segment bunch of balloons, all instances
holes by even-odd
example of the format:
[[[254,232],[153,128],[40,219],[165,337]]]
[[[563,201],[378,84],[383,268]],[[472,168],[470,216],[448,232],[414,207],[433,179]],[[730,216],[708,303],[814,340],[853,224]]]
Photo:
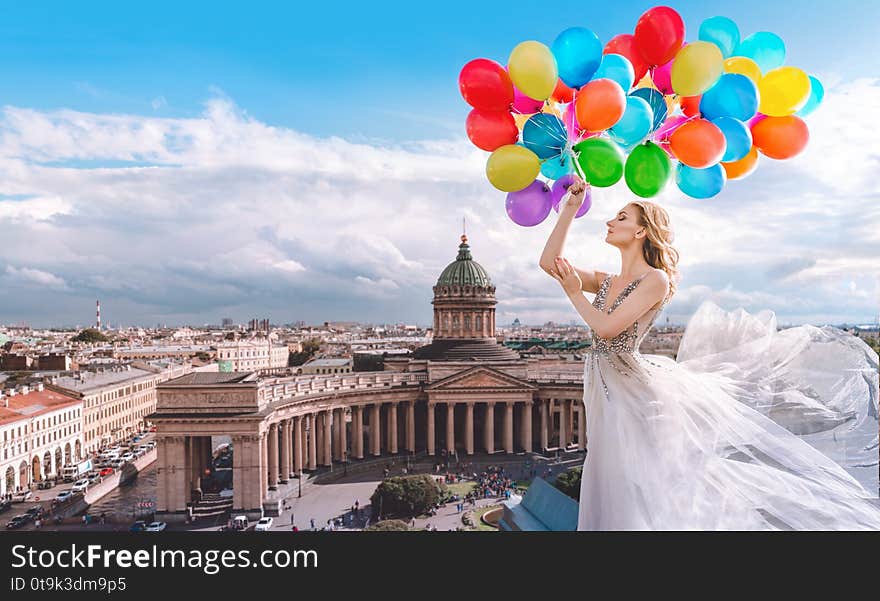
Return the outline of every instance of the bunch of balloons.
[[[462,69],[458,80],[462,96],[472,108],[466,120],[467,137],[478,147],[491,153],[485,170],[492,185],[508,193],[506,205],[510,218],[519,225],[532,226],[542,222],[559,203],[576,173],[590,185],[578,218],[591,207],[591,187],[608,187],[622,179],[634,194],[647,198],[658,195],[672,178],[685,195],[700,199],[716,196],[728,180],[744,178],[755,170],[760,155],[780,160],[794,157],[804,149],[810,136],[803,119],[821,104],[825,92],[818,79],[785,62],[786,50],[782,38],[770,32],[756,32],[742,39],[736,23],[721,15],[704,20],[694,41],[686,42],[684,21],[673,8],[657,5],[640,16],[633,33],[616,35],[603,46],[596,34],[581,26],[562,31],[549,47],[537,41],[522,41],[511,53],[506,66],[485,58],[472,59]]]

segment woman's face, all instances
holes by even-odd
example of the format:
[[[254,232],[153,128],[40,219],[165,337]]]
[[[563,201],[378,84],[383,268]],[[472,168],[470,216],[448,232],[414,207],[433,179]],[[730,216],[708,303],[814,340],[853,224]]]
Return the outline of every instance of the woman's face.
[[[636,205],[628,204],[619,211],[613,218],[606,222],[607,229],[606,242],[617,247],[624,247],[636,240],[636,233],[640,232],[644,229],[639,223],[640,210]]]

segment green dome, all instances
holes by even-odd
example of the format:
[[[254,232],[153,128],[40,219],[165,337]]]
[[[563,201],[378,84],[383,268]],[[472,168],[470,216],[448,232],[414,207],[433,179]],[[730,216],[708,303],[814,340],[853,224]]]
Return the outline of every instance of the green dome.
[[[454,285],[465,286],[463,285],[490,287],[492,284],[488,274],[484,268],[478,263],[473,260],[467,242],[467,238],[463,235],[456,260],[445,268],[439,277],[436,285]]]

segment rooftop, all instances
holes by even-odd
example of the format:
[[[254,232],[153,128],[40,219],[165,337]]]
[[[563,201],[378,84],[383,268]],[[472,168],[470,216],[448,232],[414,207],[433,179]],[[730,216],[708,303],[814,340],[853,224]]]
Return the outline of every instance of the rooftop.
[[[255,380],[255,374],[252,372],[191,372],[191,373],[175,378],[164,383],[164,386],[185,385],[201,385],[224,384],[231,384],[249,382]]]
[[[41,390],[32,390],[25,394],[17,394],[11,397],[7,394],[3,398],[3,402],[0,406],[0,426],[20,420],[33,417],[68,406],[75,405],[82,402],[78,398],[48,389]],[[8,407],[5,406],[8,401]]]
[[[304,366],[332,367],[336,367],[349,365],[352,361],[350,358],[324,358],[322,359],[314,359],[304,364]]]
[[[100,372],[82,371],[78,373],[78,377],[70,376],[60,377],[54,382],[56,386],[83,393],[87,393],[99,389],[150,376],[156,376],[154,372],[130,367],[121,371],[108,371]]]

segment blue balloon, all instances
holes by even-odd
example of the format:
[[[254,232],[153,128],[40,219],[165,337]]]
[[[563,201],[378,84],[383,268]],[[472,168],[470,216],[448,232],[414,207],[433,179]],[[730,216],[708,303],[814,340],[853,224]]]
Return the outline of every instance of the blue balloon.
[[[727,17],[720,16],[717,16],[704,20],[700,27],[699,32],[698,39],[702,41],[707,41],[713,43],[718,46],[721,51],[724,58],[732,56],[735,49],[740,42],[740,33],[736,23]]]
[[[567,131],[562,120],[554,115],[545,113],[537,113],[528,119],[523,127],[522,134],[524,145],[541,159],[545,159],[559,154],[566,144],[567,138]]]
[[[694,198],[703,199],[715,196],[722,190],[726,182],[726,172],[719,163],[703,170],[691,167],[679,162],[676,168],[676,184],[683,193]]]
[[[597,35],[590,30],[582,27],[572,27],[561,32],[553,42],[551,50],[556,60],[560,79],[568,86],[574,88],[579,88],[588,82],[599,67],[602,60],[603,46]]]
[[[784,64],[786,53],[784,42],[779,36],[770,32],[756,32],[741,41],[735,50],[733,55],[748,57],[755,61],[760,68],[763,74]]]
[[[624,114],[616,124],[608,130],[615,141],[624,146],[629,146],[639,143],[650,133],[653,123],[653,112],[648,102],[643,98],[636,96],[627,96]]]
[[[796,115],[804,117],[812,113],[821,103],[824,97],[824,88],[819,80],[813,76],[809,76],[811,84],[811,93],[805,105],[800,110],[796,112]]]
[[[731,117],[723,116],[711,121],[720,129],[724,135],[726,140],[726,149],[721,161],[726,162],[736,161],[741,159],[747,155],[751,148],[753,140],[750,130],[743,122]]]
[[[663,123],[667,116],[668,110],[664,95],[657,90],[649,87],[637,89],[630,93],[630,96],[636,96],[645,99],[649,104],[653,112],[653,122],[651,131],[655,130]]]
[[[601,63],[592,78],[593,79],[607,78],[617,82],[623,89],[625,93],[633,86],[635,79],[635,73],[632,63],[625,57],[621,55],[612,53],[602,56]]]
[[[757,86],[750,78],[742,74],[726,73],[720,77],[715,85],[702,95],[699,108],[701,114],[705,119],[712,120],[721,117],[732,117],[741,121],[747,121],[756,114],[759,104],[759,95]]]
[[[574,167],[571,160],[570,154],[564,151],[560,154],[549,158],[543,161],[541,167],[541,174],[551,180],[557,180],[574,171]]]

